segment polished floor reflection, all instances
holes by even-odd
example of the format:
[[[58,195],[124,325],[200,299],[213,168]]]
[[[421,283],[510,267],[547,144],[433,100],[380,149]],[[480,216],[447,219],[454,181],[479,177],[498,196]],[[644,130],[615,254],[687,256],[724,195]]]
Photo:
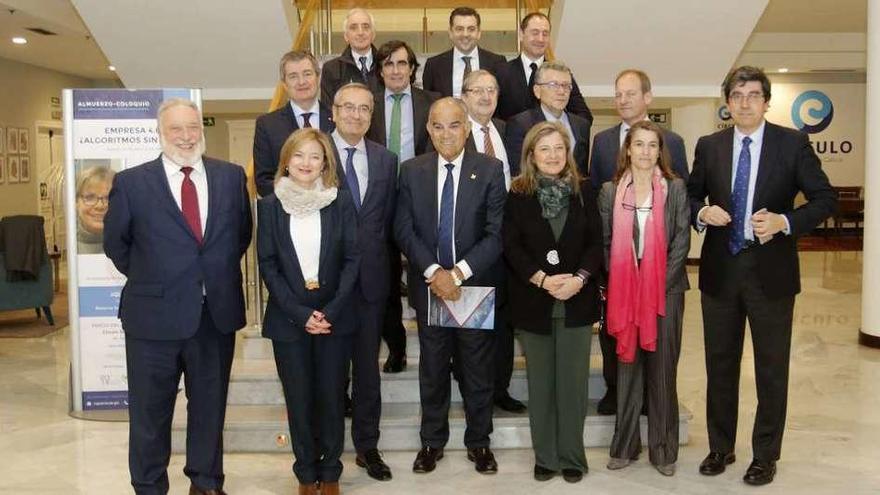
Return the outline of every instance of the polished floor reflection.
[[[705,374],[698,290],[688,292],[679,386],[680,399],[694,414],[690,442],[681,452],[676,476],[663,478],[644,459],[621,471],[607,471],[607,449],[587,449],[590,472],[579,485],[569,485],[560,478],[542,484],[531,479],[533,456],[528,450],[497,450],[500,471],[496,476],[480,476],[461,452],[448,452],[434,473],[415,476],[410,469],[415,452],[388,452],[385,456],[396,476],[392,482],[375,482],[355,466],[352,453],[344,455],[343,492],[353,494],[575,494],[716,494],[740,493],[857,494],[880,493],[880,351],[857,345],[861,291],[861,252],[830,253],[814,252],[801,254],[803,290],[796,303],[787,429],[776,482],[758,489],[745,486],[740,479],[751,458],[749,443],[755,400],[751,347],[747,343],[742,371],[738,461],[716,479],[698,475],[697,466],[708,450],[705,429]],[[0,494],[113,494],[130,492],[127,468],[127,424],[76,420],[67,415],[68,340],[65,330],[41,339],[0,339]],[[229,494],[295,494],[290,454],[228,454],[224,459]],[[183,457],[174,455],[169,470],[173,493],[185,493],[188,483],[182,473]],[[696,287],[696,273],[691,269],[692,284]]]

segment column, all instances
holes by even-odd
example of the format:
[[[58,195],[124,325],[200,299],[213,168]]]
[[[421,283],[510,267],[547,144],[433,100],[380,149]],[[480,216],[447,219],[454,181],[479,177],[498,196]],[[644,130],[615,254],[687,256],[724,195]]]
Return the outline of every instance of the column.
[[[880,304],[877,304],[877,295],[880,291],[880,277],[875,276],[880,268],[880,260],[877,259],[880,254],[880,5],[876,2],[867,2],[867,34],[866,53],[867,57],[866,98],[866,126],[864,235],[862,285],[862,314],[859,341],[863,346],[880,347]]]

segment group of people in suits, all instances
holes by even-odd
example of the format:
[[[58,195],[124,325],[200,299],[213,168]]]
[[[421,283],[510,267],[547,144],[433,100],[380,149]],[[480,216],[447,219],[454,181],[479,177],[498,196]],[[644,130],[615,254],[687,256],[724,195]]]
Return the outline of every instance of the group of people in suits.
[[[770,82],[761,70],[746,66],[732,70],[721,86],[735,125],[699,140],[690,177],[682,138],[646,118],[652,96],[649,76],[636,69],[623,70],[615,80],[615,106],[623,122],[589,140],[592,116],[567,65],[546,59],[551,21],[540,12],[527,15],[520,26],[521,54],[510,61],[479,47],[480,16],[466,6],[451,12],[448,31],[454,48],[426,61],[422,90],[414,85],[418,63],[411,48],[399,40],[374,48],[375,24],[369,12],[354,8],[345,19],[346,52],[321,66],[309,52],[293,51],[282,56],[279,75],[291,102],[257,119],[254,141],[255,180],[258,193],[257,256],[268,295],[262,334],[270,340],[287,407],[299,494],[339,494],[348,380],[351,375],[351,432],[357,463],[374,479],[388,481],[393,475],[378,449],[381,412],[379,349],[383,337],[391,350],[383,370],[393,372],[406,367],[405,336],[401,321],[401,253],[407,260],[408,303],[416,310],[420,352],[421,447],[411,467],[415,473],[431,473],[442,458],[450,433],[448,416],[453,377],[464,399],[467,457],[481,475],[499,471],[490,443],[494,407],[529,415],[536,480],[580,481],[588,471],[584,447],[592,325],[600,320],[606,391],[598,412],[617,415],[607,468],[624,469],[641,455],[639,416],[648,413],[648,460],[662,475],[674,475],[679,446],[676,371],[680,352],[690,226],[705,234],[700,271],[708,383],[707,416],[710,450],[699,472],[716,476],[734,461],[740,361],[746,317],[751,322],[759,401],[753,436],[753,460],[743,479],[754,486],[774,480],[784,427],[793,303],[799,288],[796,239],[834,211],[835,196],[805,135],[763,121],[770,97]],[[253,224],[243,168],[205,157],[201,115],[192,102],[172,98],[157,111],[162,153],[156,160],[115,174],[104,221],[103,249],[127,279],[120,303],[130,387],[130,472],[136,493],[167,493],[171,422],[179,378],[184,376],[188,405],[186,473],[192,494],[224,494],[222,434],[235,331],[245,325],[240,260],[251,241]],[[437,326],[428,317],[429,296],[451,302],[462,297],[462,287],[496,288],[495,326],[492,330]],[[529,407],[509,395],[514,334],[522,341],[528,376]],[[795,209],[796,193],[803,192],[808,201]]]

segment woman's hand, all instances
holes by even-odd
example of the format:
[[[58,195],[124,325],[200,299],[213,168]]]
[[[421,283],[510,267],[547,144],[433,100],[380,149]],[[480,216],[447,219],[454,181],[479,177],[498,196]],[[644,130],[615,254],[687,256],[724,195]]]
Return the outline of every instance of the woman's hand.
[[[305,331],[313,335],[331,334],[331,323],[325,319],[325,315],[315,309],[305,324]]]
[[[572,278],[572,275],[563,273],[545,277],[547,278],[544,281],[543,287],[551,296],[555,297],[554,292],[559,290],[568,279]]]
[[[561,279],[557,288],[553,290],[548,290],[551,296],[562,301],[566,301],[576,294],[582,289],[584,284],[583,279],[577,276],[573,276],[572,274],[563,274],[567,278]]]

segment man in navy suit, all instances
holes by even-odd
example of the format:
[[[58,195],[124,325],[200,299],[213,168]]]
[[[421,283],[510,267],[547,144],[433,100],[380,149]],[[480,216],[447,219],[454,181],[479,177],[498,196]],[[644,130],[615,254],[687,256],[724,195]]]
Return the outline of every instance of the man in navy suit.
[[[172,417],[181,373],[184,377],[187,400],[187,441],[185,473],[191,480],[190,494],[223,494],[223,430],[228,385],[234,347],[234,332],[246,324],[240,260],[252,238],[252,220],[244,170],[239,166],[202,156],[204,144],[201,114],[194,102],[171,98],[157,110],[162,153],[157,159],[121,172],[115,176],[104,224],[104,250],[118,270],[128,278],[122,292],[119,313],[125,337],[129,393],[129,469],[136,494],[167,494],[169,487],[167,468],[170,454]]]
[[[501,89],[497,117],[506,120],[521,112],[534,107],[537,103],[533,89],[537,70],[546,61],[546,55],[550,45],[551,22],[545,14],[533,11],[521,20],[519,32],[521,51],[520,55],[507,62],[499,78]],[[566,110],[587,120],[591,126],[593,117],[576,82],[572,77],[572,89]]]
[[[591,122],[566,109],[573,95],[574,84],[570,69],[561,61],[545,62],[538,68],[533,92],[538,102],[535,106],[512,117],[507,121],[506,138],[507,153],[512,176],[518,176],[523,142],[528,131],[536,124],[546,121],[559,121],[567,131],[572,144],[572,153],[579,172],[584,176],[586,175]]]
[[[477,46],[481,36],[481,19],[479,13],[471,7],[457,7],[451,13],[449,19],[449,36],[454,46],[449,50],[426,60],[422,76],[423,88],[428,91],[432,91],[444,96],[461,97],[464,78],[473,71],[484,69],[497,76],[499,70],[503,70],[506,60],[503,56]]]
[[[617,161],[620,148],[630,127],[637,122],[648,119],[648,108],[652,100],[651,82],[646,73],[637,69],[626,69],[618,74],[615,80],[615,107],[622,120],[620,124],[605,130],[595,136],[591,150],[589,175],[592,184],[597,192],[603,183],[612,180],[617,170]],[[606,329],[603,325],[599,334],[603,360],[603,374],[606,385],[606,393],[597,405],[598,414],[611,415],[616,413],[617,395],[617,367],[616,340],[608,334]],[[678,134],[664,129],[664,141],[670,153],[674,172],[687,182],[689,174],[684,141]]]
[[[431,108],[428,126],[435,152],[427,153],[402,164],[398,204],[395,219],[395,239],[409,261],[408,282],[410,304],[416,308],[419,331],[420,358],[419,373],[421,409],[421,448],[414,462],[413,472],[426,473],[434,470],[449,437],[448,413],[450,405],[450,361],[454,357],[460,373],[460,387],[464,402],[467,426],[464,440],[469,460],[473,461],[478,472],[489,475],[497,472],[497,464],[489,447],[492,428],[493,378],[495,336],[492,331],[428,326],[428,290],[441,299],[456,300],[461,296],[460,285],[497,287],[498,278],[495,270],[501,254],[500,232],[505,198],[504,181],[501,162],[486,155],[465,150],[465,142],[470,129],[466,106],[459,100],[448,97],[437,101]]]
[[[356,209],[358,222],[357,237],[361,255],[357,289],[355,293],[359,325],[355,338],[352,360],[352,438],[357,454],[356,465],[366,468],[368,475],[380,481],[390,480],[392,476],[390,469],[382,459],[377,449],[381,411],[380,379],[378,361],[384,314],[389,291],[390,254],[389,250],[394,211],[396,204],[397,158],[385,148],[364,138],[370,122],[373,105],[373,97],[369,87],[360,83],[348,83],[336,92],[333,105],[333,117],[337,127],[331,135],[336,151],[341,190],[347,191],[351,196]]]
[[[318,98],[320,86],[321,73],[317,60],[310,52],[298,50],[289,52],[283,55],[280,62],[280,77],[290,99],[289,103],[274,111],[258,117],[256,123],[253,148],[256,187],[260,197],[273,193],[275,175],[277,171],[281,148],[286,140],[295,130],[305,127],[319,127],[321,131],[329,133],[334,129],[330,110],[320,103]]]

